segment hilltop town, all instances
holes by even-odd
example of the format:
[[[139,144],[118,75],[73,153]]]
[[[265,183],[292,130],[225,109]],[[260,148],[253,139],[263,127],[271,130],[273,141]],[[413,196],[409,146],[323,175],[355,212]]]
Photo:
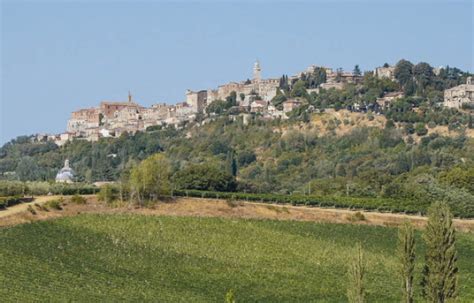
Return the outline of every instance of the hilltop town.
[[[96,141],[103,137],[120,137],[123,133],[134,134],[155,126],[173,126],[178,128],[188,122],[196,121],[198,117],[216,115],[215,111],[209,110],[212,104],[217,105],[224,100],[230,101],[232,106],[226,107],[225,111],[234,115],[242,115],[245,119],[252,115],[257,115],[263,119],[287,119],[291,112],[307,103],[306,99],[299,97],[284,98],[278,106],[273,101],[285,93],[284,89],[294,87],[299,80],[304,80],[308,83],[304,89],[305,94],[317,95],[322,91],[342,90],[349,85],[357,85],[361,83],[364,77],[357,66],[352,72],[312,65],[305,70],[295,75],[288,77],[262,79],[262,69],[257,60],[253,67],[253,75],[252,79],[220,85],[215,89],[193,91],[188,89],[185,94],[185,101],[172,105],[164,103],[155,104],[150,107],[144,107],[134,100],[130,92],[126,101],[103,101],[96,107],[80,109],[73,112],[67,124],[67,131],[57,135],[37,135],[34,140],[41,141],[53,141],[59,146],[73,139],[81,139],[91,141]],[[442,106],[459,109],[465,107],[471,107],[474,103],[474,86],[470,76],[465,83],[445,90]],[[377,113],[389,108],[394,101],[404,97],[404,91],[387,91],[377,98],[375,102],[366,104],[355,102],[347,108],[352,111],[363,112],[369,111]],[[367,73],[379,79],[387,79],[396,83],[395,72],[395,66],[385,65]],[[438,76],[442,68],[432,68],[432,73]],[[314,111],[314,106],[305,107],[305,111]]]

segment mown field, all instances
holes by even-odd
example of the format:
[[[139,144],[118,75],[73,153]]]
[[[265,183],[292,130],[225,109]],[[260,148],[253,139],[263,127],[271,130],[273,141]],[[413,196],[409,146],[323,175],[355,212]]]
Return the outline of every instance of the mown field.
[[[396,243],[396,229],[360,225],[320,224],[309,222],[254,220],[235,220],[216,218],[166,217],[125,214],[99,215],[81,215],[0,229],[0,297],[2,302],[60,301],[105,302],[127,301],[182,302],[223,302],[225,294],[230,288],[235,290],[237,302],[345,302],[345,273],[347,262],[357,241],[361,241],[368,264],[367,287],[369,302],[399,302],[401,292],[397,278],[397,262],[394,254]],[[474,234],[458,234],[460,278],[460,302],[474,302]],[[423,249],[420,234],[417,234],[418,274],[421,270]],[[419,287],[416,294],[420,300]]]

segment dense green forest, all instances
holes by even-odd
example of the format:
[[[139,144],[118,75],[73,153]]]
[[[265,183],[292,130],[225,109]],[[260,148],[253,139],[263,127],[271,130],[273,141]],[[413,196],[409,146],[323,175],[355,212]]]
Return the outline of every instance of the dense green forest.
[[[31,137],[18,137],[0,148],[0,178],[25,181],[32,180],[52,181],[65,159],[69,159],[78,181],[88,182],[116,180],[127,177],[128,171],[149,156],[162,151],[170,163],[170,177],[174,189],[187,189],[263,193],[404,199],[428,204],[435,200],[445,200],[452,204],[474,205],[474,140],[465,134],[472,129],[473,114],[468,110],[445,109],[440,104],[443,89],[463,83],[468,74],[454,68],[442,69],[437,76],[424,62],[414,65],[402,59],[395,68],[396,81],[380,79],[366,73],[361,83],[348,85],[342,90],[323,90],[318,94],[307,94],[306,90],[325,79],[320,70],[311,75],[303,75],[294,85],[282,87],[283,92],[274,98],[275,105],[289,96],[302,96],[308,104],[291,112],[289,120],[263,120],[257,113],[245,124],[241,116],[227,112],[224,106],[220,115],[203,117],[178,129],[171,127],[154,127],[132,136],[125,134],[116,139],[103,138],[97,142],[76,140],[59,147],[50,142],[32,142]],[[311,122],[321,118],[327,109],[341,110],[356,102],[369,104],[386,92],[400,90],[405,91],[405,97],[397,101],[389,108],[378,113],[369,111],[365,113],[367,120],[374,119],[374,115],[383,115],[387,119],[384,127],[369,127],[358,125],[353,122],[330,119],[322,131]],[[428,133],[429,129],[440,125],[445,126],[450,130],[449,137]],[[342,124],[351,130],[341,135],[334,131]],[[224,103],[234,101],[232,95]]]

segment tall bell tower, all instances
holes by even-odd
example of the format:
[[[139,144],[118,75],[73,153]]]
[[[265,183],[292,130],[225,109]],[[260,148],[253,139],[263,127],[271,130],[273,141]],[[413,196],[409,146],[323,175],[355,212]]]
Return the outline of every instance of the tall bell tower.
[[[254,62],[253,73],[253,78],[254,82],[260,82],[261,78],[261,68],[258,60],[256,60],[255,64]]]

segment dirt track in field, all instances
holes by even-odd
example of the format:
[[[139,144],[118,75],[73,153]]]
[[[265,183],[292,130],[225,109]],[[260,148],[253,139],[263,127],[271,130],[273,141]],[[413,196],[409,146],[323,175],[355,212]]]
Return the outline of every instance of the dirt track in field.
[[[148,215],[184,216],[207,217],[240,218],[253,219],[292,220],[348,224],[359,224],[385,226],[398,226],[407,220],[420,229],[426,224],[427,217],[401,214],[355,211],[340,209],[256,203],[252,202],[229,202],[224,200],[212,199],[189,198],[181,197],[170,201],[157,203],[151,207],[141,208],[125,204],[115,207],[111,207],[100,202],[93,196],[87,196],[88,203],[84,205],[79,205],[69,202],[67,196],[62,210],[43,210],[34,204],[43,204],[52,199],[59,197],[37,197],[33,202],[17,205],[0,212],[0,226],[8,226],[40,220],[44,220],[67,216],[72,216],[81,213],[134,213]],[[474,220],[468,219],[455,219],[454,224],[458,230],[466,232],[474,232]],[[29,204],[34,208],[36,214],[32,214],[28,209]],[[358,212],[363,215],[356,216]]]

